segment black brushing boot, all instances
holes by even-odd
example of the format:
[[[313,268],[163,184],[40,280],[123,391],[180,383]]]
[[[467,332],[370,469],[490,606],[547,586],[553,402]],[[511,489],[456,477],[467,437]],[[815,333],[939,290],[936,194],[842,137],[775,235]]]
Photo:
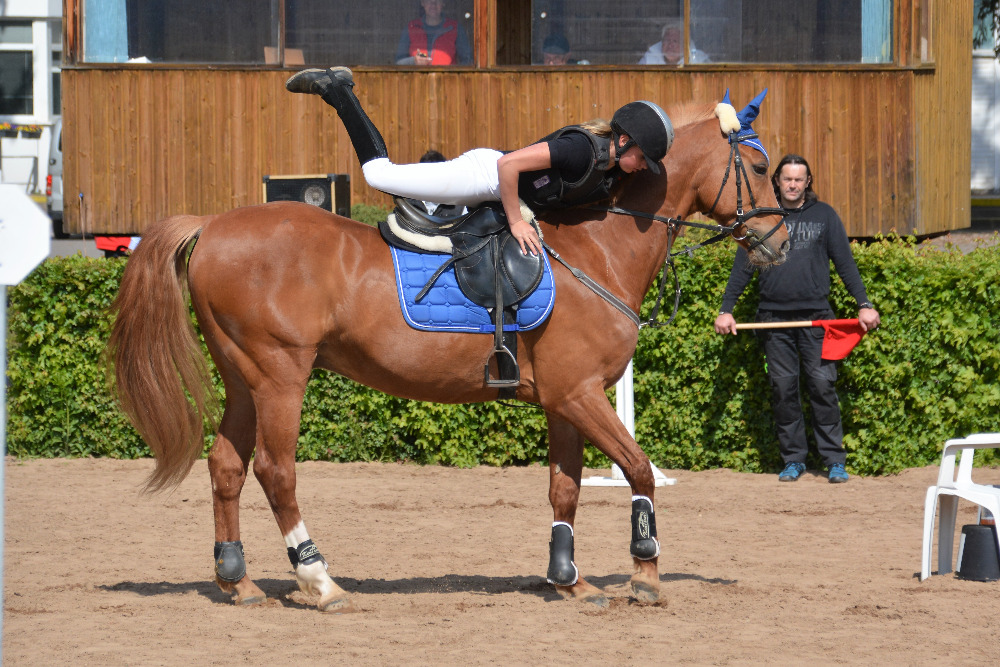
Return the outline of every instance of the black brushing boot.
[[[320,96],[325,102],[336,110],[346,129],[362,166],[371,160],[388,157],[386,146],[381,135],[361,106],[360,102],[352,90],[354,85],[352,71],[345,67],[333,67],[327,70],[309,69],[298,72],[287,80],[286,89],[293,93],[314,94]]]

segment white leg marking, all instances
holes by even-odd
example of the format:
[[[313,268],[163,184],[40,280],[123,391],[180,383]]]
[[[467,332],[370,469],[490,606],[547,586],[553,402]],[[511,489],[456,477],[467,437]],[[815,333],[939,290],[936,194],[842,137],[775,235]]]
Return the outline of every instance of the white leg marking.
[[[299,564],[294,570],[299,587],[304,593],[318,595],[321,599],[339,589],[327,573],[327,564],[322,560],[306,565]],[[300,521],[284,538],[286,546],[293,549],[310,538],[303,521]]]
[[[289,533],[284,536],[284,540],[287,547],[291,548],[295,548],[303,542],[309,539],[308,533],[304,524],[301,520]]]

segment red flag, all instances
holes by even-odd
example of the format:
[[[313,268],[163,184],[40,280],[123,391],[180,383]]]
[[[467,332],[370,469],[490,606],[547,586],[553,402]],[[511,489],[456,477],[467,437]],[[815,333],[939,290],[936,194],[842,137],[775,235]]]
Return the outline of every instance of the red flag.
[[[131,244],[134,238],[130,236],[95,236],[95,245],[98,250],[109,251],[118,251],[131,249]]]
[[[853,319],[823,320],[812,321],[812,326],[822,326],[825,331],[821,357],[825,360],[842,360],[855,348],[865,334],[857,318]]]

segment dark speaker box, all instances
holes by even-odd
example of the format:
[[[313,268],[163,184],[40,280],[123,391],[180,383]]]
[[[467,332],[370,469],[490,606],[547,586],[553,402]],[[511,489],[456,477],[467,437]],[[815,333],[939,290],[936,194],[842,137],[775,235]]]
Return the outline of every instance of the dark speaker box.
[[[314,175],[282,175],[278,176],[264,175],[263,180],[264,198],[266,202],[281,201],[297,201],[311,204],[345,217],[350,217],[350,174],[316,174]]]

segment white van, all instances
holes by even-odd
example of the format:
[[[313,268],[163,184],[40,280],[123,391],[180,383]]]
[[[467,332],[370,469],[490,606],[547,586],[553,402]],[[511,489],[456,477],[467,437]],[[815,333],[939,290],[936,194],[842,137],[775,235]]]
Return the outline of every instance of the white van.
[[[53,124],[49,156],[48,175],[46,179],[46,194],[47,210],[53,226],[53,233],[56,238],[65,238],[66,236],[63,230],[63,165],[62,142],[62,118],[57,118]]]

